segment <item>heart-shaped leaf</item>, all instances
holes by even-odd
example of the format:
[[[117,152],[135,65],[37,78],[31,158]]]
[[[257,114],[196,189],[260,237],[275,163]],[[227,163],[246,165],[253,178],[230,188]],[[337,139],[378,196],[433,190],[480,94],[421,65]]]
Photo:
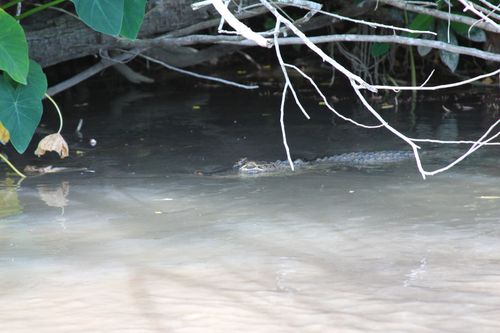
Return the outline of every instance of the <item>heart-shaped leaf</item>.
[[[415,16],[415,17],[412,21],[408,27],[409,29],[414,30],[428,31],[433,26],[434,22],[434,17],[424,14],[419,14]],[[418,37],[421,33],[406,33],[407,36],[414,37]]]
[[[93,29],[100,32],[111,35],[116,36],[119,34],[122,28],[122,24],[124,15],[124,4],[125,0],[72,0],[78,15],[85,23]],[[127,0],[128,2],[132,0]]]
[[[486,35],[484,31],[475,27],[471,28],[470,30],[470,26],[462,23],[455,22],[451,22],[451,28],[457,33],[461,36],[475,42],[485,42],[486,40]]]
[[[437,29],[437,36],[438,40],[453,45],[459,45],[455,34],[453,30],[448,31],[448,25],[444,22],[439,22]],[[441,61],[453,72],[455,71],[458,65],[459,61],[459,54],[450,52],[443,50],[439,51]],[[449,41],[447,40],[449,35]]]
[[[26,84],[26,77],[28,74],[29,64],[28,51],[28,47],[23,28],[19,24],[15,19],[0,8],[0,70],[3,70],[9,74],[12,79],[22,84]]]
[[[10,134],[10,139],[14,147],[19,153],[23,153],[26,149],[40,121],[43,109],[41,100],[45,93],[47,88],[47,80],[40,66],[35,61],[30,61],[28,76],[26,85],[13,85],[5,75],[0,80],[0,120],[3,124]]]
[[[140,29],[144,16],[146,0],[126,0],[124,6],[124,13],[121,31],[120,30],[120,35],[127,38],[132,39],[136,38]]]

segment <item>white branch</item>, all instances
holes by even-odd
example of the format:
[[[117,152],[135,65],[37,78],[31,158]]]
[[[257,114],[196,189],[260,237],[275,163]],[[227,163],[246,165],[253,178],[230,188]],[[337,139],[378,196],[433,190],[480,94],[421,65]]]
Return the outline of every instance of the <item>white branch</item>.
[[[392,90],[396,92],[404,90],[419,91],[431,91],[451,88],[460,86],[468,84],[494,75],[500,74],[500,69],[499,69],[492,72],[484,74],[468,79],[458,82],[453,83],[434,86],[425,87],[424,85],[427,83],[428,79],[420,86],[416,87],[412,86],[392,86],[378,85],[374,85],[377,89],[384,90]]]
[[[391,25],[387,25],[368,21],[362,20],[354,19],[336,14],[320,10],[319,13],[320,13],[327,16],[338,18],[337,19],[351,22],[359,24],[366,25],[372,28],[385,28],[397,31],[401,31],[418,34],[426,34],[437,35],[437,33],[435,32],[423,30],[417,30],[405,28],[397,27]]]
[[[264,47],[271,47],[272,45],[269,40],[251,30],[250,28],[238,20],[228,9],[221,0],[210,0],[213,6],[231,27],[244,37],[255,42],[258,45]]]
[[[481,2],[486,3],[489,8],[490,6],[490,9],[485,8],[477,4],[474,4],[472,5],[483,13],[486,13],[487,16],[490,17],[497,19],[495,20],[500,20],[500,14],[499,16],[496,12],[500,7],[500,3],[496,6],[494,6],[486,1],[482,0],[480,0]]]
[[[443,140],[427,139],[409,138],[414,142],[434,143],[443,144],[476,144],[477,142],[478,141],[462,140],[455,141],[453,140]],[[488,142],[483,144],[483,145],[488,146],[500,146],[500,142]]]
[[[477,16],[481,18],[481,22],[482,21],[486,22],[497,28],[500,28],[500,25],[489,18],[488,15],[485,15],[480,11],[475,8],[473,4],[468,1],[464,0],[458,0],[464,7],[463,11],[466,12],[466,11],[470,11],[477,15]]]
[[[289,146],[288,147],[286,132],[284,120],[284,111],[286,96],[288,88],[288,83],[285,83],[284,88],[282,94],[282,98],[280,108],[280,123],[281,127],[283,144],[285,148],[286,156],[292,171],[294,170],[294,166],[293,161],[291,157]]]
[[[367,101],[361,92],[361,86],[357,85],[352,79],[351,84],[355,92],[360,100],[375,118],[380,121],[383,126],[391,132],[400,138],[404,141],[409,144],[413,151],[418,169],[424,180],[427,173],[423,168],[418,150],[421,148],[417,145],[409,138],[397,130],[393,127],[377,112],[375,110]]]
[[[395,7],[404,10],[412,11],[412,12],[429,15],[443,20],[449,20],[462,23],[469,25],[473,25],[478,22],[473,18],[461,15],[453,14],[450,15],[446,12],[435,9],[426,8],[422,6],[417,6],[410,4],[406,1],[396,0],[377,0],[377,2]],[[485,30],[497,33],[500,33],[500,28],[498,25],[494,25],[488,24],[484,22],[477,23],[477,27]]]
[[[498,119],[477,141],[446,141],[427,139],[416,139],[408,137],[390,125],[368,102],[361,92],[362,88],[376,93],[378,89],[405,90],[433,90],[449,88],[470,83],[500,73],[500,69],[493,72],[478,76],[461,82],[431,87],[425,87],[432,73],[420,87],[375,86],[371,85],[352,73],[326,54],[313,43],[322,41],[326,38],[308,37],[303,33],[290,21],[278,12],[276,8],[266,0],[259,1],[274,15],[277,21],[274,31],[274,44],[277,57],[285,79],[280,108],[280,121],[283,143],[290,166],[293,171],[294,166],[287,140],[284,118],[286,95],[290,88],[297,104],[306,117],[310,118],[301,104],[288,75],[287,67],[295,70],[310,82],[322,98],[328,108],[338,116],[356,125],[367,128],[384,127],[409,145],[413,151],[418,171],[424,179],[429,176],[445,171],[459,163],[481,147],[487,145],[500,145],[500,142],[491,142],[500,136],[500,132],[490,135],[500,122]],[[371,126],[360,124],[349,118],[342,116],[333,108],[312,79],[297,67],[284,62],[279,48],[283,41],[295,40],[291,38],[278,38],[280,28],[282,23],[296,35],[299,40],[319,56],[323,61],[327,62],[346,76],[359,99],[370,113],[379,121],[380,125]],[[423,167],[419,152],[420,148],[416,142],[421,142],[465,144],[471,144],[469,150],[458,158],[444,167],[433,171],[426,171]],[[415,39],[393,36],[367,36],[376,39],[390,38],[389,42],[403,43],[414,46]],[[242,27],[235,28],[229,21],[229,15],[221,9],[217,8],[217,4],[222,4],[221,0],[211,0],[211,2],[226,20],[236,30],[241,33]],[[250,36],[242,35],[247,38],[255,41],[254,32],[238,21],[242,25],[252,33]],[[384,3],[399,6],[391,0],[378,0]],[[496,55],[487,52],[487,56],[491,57],[496,61],[500,61]],[[296,3],[302,0],[282,0],[279,2]],[[434,47],[445,49],[441,44],[433,44]],[[442,12],[434,12],[430,15],[439,16]],[[328,36],[330,41],[340,36]],[[356,40],[366,38],[362,36],[356,36]],[[461,53],[468,54],[463,50],[468,48],[460,48]],[[451,46],[444,43],[448,52]],[[467,0],[458,0],[465,3]],[[417,43],[423,43],[420,39]],[[269,40],[263,39],[270,44]],[[493,30],[499,28],[494,26]],[[346,35],[340,37],[346,38]]]
[[[259,0],[275,17],[281,21],[296,35],[314,52],[321,57],[323,61],[327,62],[330,64],[350,79],[361,85],[365,88],[373,92],[376,92],[376,89],[375,89],[367,83],[360,77],[352,73],[340,64],[327,55],[326,53],[308,39],[294,24],[284,17],[266,0]]]
[[[446,166],[437,170],[430,172],[425,171],[425,175],[432,176],[437,174],[448,170],[454,166],[459,163],[482,146],[486,145],[491,141],[500,136],[500,131],[486,140],[485,139],[492,130],[499,124],[500,124],[500,120],[497,120],[471,147],[469,150],[454,161],[450,163]]]
[[[313,44],[343,42],[366,42],[393,43],[414,46],[423,46],[455,53],[467,55],[491,61],[500,62],[500,54],[479,50],[475,48],[459,46],[437,41],[391,35],[367,35],[347,34],[306,37],[302,34],[303,37],[292,37],[278,38],[279,45],[291,45],[304,44],[309,47],[308,43]],[[227,44],[245,46],[255,46],[253,41],[243,40],[239,37],[233,36],[191,35],[186,37],[172,38],[165,37],[149,40],[120,40],[121,47],[139,47],[143,48],[152,46],[173,45],[182,46],[206,43]],[[324,61],[331,62],[326,57]]]
[[[326,107],[330,110],[337,116],[342,119],[355,125],[364,128],[371,129],[383,127],[383,125],[367,125],[357,122],[356,121],[341,114],[332,107],[328,101],[328,100],[311,77],[306,74],[300,69],[297,66],[289,64],[285,64],[286,67],[289,67],[294,69],[295,70],[311,83],[324,102]]]
[[[500,2],[499,5],[495,6],[487,1],[488,0],[479,0],[480,2],[494,11],[498,10],[498,9],[500,5]]]
[[[316,12],[321,10],[322,6],[322,4],[316,2],[305,0],[276,0],[276,3],[279,4],[287,5],[304,9],[307,9]]]
[[[281,24],[281,23],[280,19],[277,19],[274,32],[275,47],[276,55],[283,73],[285,80],[286,85],[288,85],[291,91],[297,105],[301,111],[307,119],[310,119],[310,117],[302,105],[293,86],[290,81],[287,71],[285,67],[285,64],[281,55],[279,44],[277,43],[276,42],[279,32]],[[284,94],[281,98],[285,98]]]
[[[245,89],[256,89],[260,87],[257,85],[246,85],[227,80],[210,76],[200,74],[175,67],[157,59],[147,56],[143,54],[139,54],[139,56],[150,61],[161,65],[171,70],[187,75],[203,79],[217,82]]]

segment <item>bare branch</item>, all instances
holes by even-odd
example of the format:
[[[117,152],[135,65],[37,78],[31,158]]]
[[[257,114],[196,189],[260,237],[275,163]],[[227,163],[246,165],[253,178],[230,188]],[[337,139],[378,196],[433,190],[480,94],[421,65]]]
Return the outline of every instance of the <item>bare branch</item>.
[[[500,69],[491,73],[484,74],[471,79],[456,83],[431,87],[425,87],[431,76],[419,87],[407,87],[377,86],[369,84],[342,66],[316,46],[317,43],[332,42],[385,42],[416,46],[424,46],[472,56],[489,60],[500,62],[500,55],[471,48],[457,46],[442,42],[396,36],[335,35],[314,37],[308,37],[286,18],[267,0],[259,0],[275,17],[277,21],[274,31],[274,43],[276,54],[285,79],[280,109],[280,121],[283,140],[288,162],[293,171],[294,167],[287,141],[284,119],[286,95],[290,89],[297,104],[304,114],[309,117],[302,105],[293,87],[287,72],[287,67],[295,70],[311,82],[325,102],[329,109],[338,114],[330,105],[313,80],[297,67],[284,62],[279,46],[290,44],[304,44],[319,56],[323,61],[327,62],[346,76],[359,99],[370,113],[381,123],[374,128],[382,126],[408,144],[411,148],[415,157],[417,168],[423,178],[448,170],[484,145],[499,145],[499,142],[490,142],[500,136],[500,132],[490,135],[500,122],[500,119],[496,122],[476,141],[444,141],[428,139],[414,139],[405,135],[393,127],[371,106],[360,90],[365,89],[375,92],[379,89],[406,90],[434,90],[447,88],[465,84],[500,73]],[[426,171],[423,167],[417,142],[450,143],[471,144],[470,149],[464,154],[444,167],[433,171]],[[438,10],[425,8],[399,1],[387,0],[378,0],[379,2],[392,5],[396,7],[426,14],[451,21],[455,21],[477,26],[490,31],[497,32],[498,27],[493,24],[486,24],[468,17],[455,17],[449,13],[442,12]],[[233,36],[191,36],[186,38],[175,39],[175,43],[228,43],[240,45],[252,45],[253,41],[244,41]],[[278,38],[281,22],[298,37]],[[347,119],[359,126],[368,126],[359,124],[348,118]],[[484,21],[485,16],[483,12],[480,16]],[[355,23],[370,24],[364,21]],[[164,39],[160,42],[172,42]],[[467,0],[459,0],[464,4]]]
[[[485,139],[489,134],[496,126],[500,124],[500,120],[497,120],[471,147],[468,151],[455,160],[444,167],[430,172],[424,171],[425,175],[432,176],[437,174],[448,170],[454,166],[462,161],[474,152],[483,146],[489,143],[500,135],[500,131],[494,135],[487,139]]]
[[[397,0],[376,0],[380,3],[392,6],[401,9],[423,14],[426,14],[446,21],[451,20],[451,21],[463,23],[469,25],[474,25],[479,28],[492,32],[496,33],[500,33],[500,27],[482,22],[477,23],[477,20],[472,18],[460,15],[454,14],[449,14],[440,10],[427,8],[410,4],[405,1]]]
[[[289,20],[284,17],[266,0],[260,0],[263,5],[278,19],[279,19],[292,31],[303,41],[303,43],[319,56],[321,57],[323,61],[327,62],[346,76],[350,79],[355,81],[369,90],[375,92],[375,90],[360,77],[352,73],[340,64],[330,57],[322,50],[307,38],[304,33],[292,24]]]
[[[161,65],[171,70],[187,75],[203,79],[217,82],[240,88],[247,89],[256,89],[260,87],[257,85],[246,85],[227,80],[210,76],[200,74],[172,66],[164,62],[151,57],[147,56],[143,54],[139,54],[139,56],[150,61]]]
[[[248,39],[254,41],[258,45],[264,47],[272,47],[270,41],[258,34],[253,31],[247,26],[238,20],[228,9],[221,0],[211,0],[211,3],[214,7],[230,26],[234,28],[239,34]]]
[[[421,85],[417,87],[409,86],[391,86],[375,85],[376,88],[382,90],[392,90],[396,92],[403,90],[410,90],[414,91],[415,90],[419,91],[420,90],[431,91],[451,88],[460,86],[464,85],[495,75],[500,74],[500,69],[499,69],[492,72],[477,76],[469,79],[454,83],[435,86],[428,87],[424,87],[428,80]]]
[[[134,58],[137,54],[138,50],[136,52],[130,51],[126,54],[122,54],[113,58],[102,58],[100,62],[92,66],[78,74],[62,82],[50,87],[47,91],[47,95],[53,96],[65,90],[70,88],[100,72],[105,69],[118,63],[122,63],[130,60]]]
[[[319,14],[320,13],[327,16],[334,17],[342,21],[345,21],[366,25],[372,28],[382,28],[391,29],[395,31],[402,31],[411,33],[437,35],[437,33],[430,31],[415,30],[406,28],[397,27],[390,25],[381,24],[379,23],[362,20],[354,19],[340,15],[324,11],[319,11]]]
[[[464,140],[457,140],[459,141],[453,140],[443,140],[429,139],[409,138],[414,142],[432,143],[445,144],[474,144],[478,143],[476,141]],[[488,146],[500,146],[500,142],[485,142],[481,145]]]
[[[310,82],[313,86],[324,102],[326,107],[330,110],[337,116],[345,121],[349,122],[357,126],[364,128],[371,129],[383,127],[383,125],[367,125],[357,122],[354,120],[341,114],[331,106],[326,97],[319,88],[312,78],[306,74],[300,69],[297,66],[289,64],[285,64],[285,66],[291,68],[295,70],[302,76]]]
[[[469,11],[470,11],[477,15],[481,20],[482,21],[486,22],[500,29],[500,25],[489,18],[489,15],[486,15],[475,7],[470,1],[462,0],[458,0],[464,7],[464,12]],[[477,22],[476,24],[473,25],[477,25]]]
[[[485,8],[477,4],[473,3],[471,3],[476,9],[480,11],[484,14],[489,17],[491,17],[497,20],[500,20],[500,15],[496,14],[496,12],[500,7],[500,2],[497,6],[493,6],[493,5],[488,3],[487,1],[482,0],[480,1],[487,4],[486,6],[490,7],[490,9]]]
[[[500,54],[480,50],[473,48],[449,44],[444,42],[391,35],[368,35],[345,34],[341,35],[331,35],[308,37],[310,44],[330,43],[337,42],[377,42],[394,43],[403,45],[418,46],[423,46],[427,47],[475,57],[496,62],[500,62]],[[184,37],[176,38],[162,38],[147,40],[135,40],[125,41],[119,44],[129,47],[133,46],[146,48],[156,46],[171,45],[184,46],[198,44],[227,44],[243,46],[255,46],[254,41],[243,40],[239,37],[235,36],[192,35]],[[282,45],[288,45],[307,44],[302,37],[284,37],[277,40]]]
[[[277,40],[281,24],[281,20],[277,19],[275,27],[275,35],[274,33],[275,47],[276,55],[279,63],[282,69],[282,73],[283,73],[285,79],[285,83],[290,89],[297,105],[301,111],[307,119],[310,119],[310,117],[300,102],[300,101],[294,88],[290,81],[280,50],[279,44],[275,42]],[[282,98],[285,98],[285,95],[283,95]]]
[[[286,96],[288,89],[288,83],[285,83],[282,94],[282,98],[280,106],[280,124],[282,133],[282,137],[283,143],[287,157],[287,159],[291,168],[291,170],[294,170],[294,166],[293,161],[291,157],[289,146],[288,147],[286,132],[284,120],[284,111]]]

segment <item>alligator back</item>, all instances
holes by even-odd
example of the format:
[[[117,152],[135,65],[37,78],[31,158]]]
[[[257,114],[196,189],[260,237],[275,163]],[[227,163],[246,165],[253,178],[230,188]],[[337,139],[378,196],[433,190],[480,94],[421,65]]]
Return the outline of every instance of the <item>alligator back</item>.
[[[309,161],[305,161],[300,159],[293,161],[294,167],[297,170],[328,166],[353,167],[360,168],[381,166],[386,164],[397,163],[414,158],[412,151],[377,151],[375,152],[354,152],[324,157]],[[291,169],[288,161],[263,162],[257,161],[252,161],[245,158],[236,163],[233,167],[238,174],[252,176],[258,175],[288,173]]]
[[[373,166],[381,165],[389,163],[395,163],[407,160],[414,158],[413,152],[409,151],[378,151],[374,152],[354,152],[331,156],[315,160],[322,163],[329,163],[338,165],[353,166],[368,166],[375,165]]]

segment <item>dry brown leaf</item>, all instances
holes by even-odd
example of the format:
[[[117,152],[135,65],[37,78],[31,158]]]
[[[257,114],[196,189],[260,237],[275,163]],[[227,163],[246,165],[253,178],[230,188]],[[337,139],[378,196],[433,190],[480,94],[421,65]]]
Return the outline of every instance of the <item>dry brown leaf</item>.
[[[10,135],[9,132],[4,126],[2,122],[0,122],[0,142],[5,145],[6,144],[8,143],[10,139]]]
[[[46,136],[40,141],[36,150],[35,149],[35,154],[39,157],[43,155],[48,151],[53,151],[57,152],[62,159],[69,156],[69,149],[67,144],[63,137],[59,133],[55,133]]]

